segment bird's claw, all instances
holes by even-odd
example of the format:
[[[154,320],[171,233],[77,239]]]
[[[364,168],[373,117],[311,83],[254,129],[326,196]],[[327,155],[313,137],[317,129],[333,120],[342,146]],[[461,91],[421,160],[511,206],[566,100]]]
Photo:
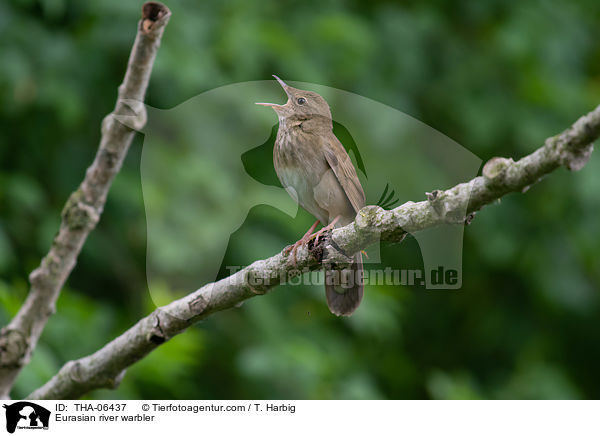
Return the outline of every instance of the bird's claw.
[[[292,264],[296,266],[297,260],[297,249],[303,245],[307,244],[314,239],[313,247],[317,245],[320,239],[326,234],[334,229],[335,225],[340,218],[338,215],[329,225],[322,228],[318,231],[312,234],[311,233],[319,222],[320,221],[316,221],[313,225],[303,237],[295,243],[291,245],[286,247],[282,252],[286,255],[292,254]]]
[[[322,228],[318,231],[311,235],[310,239],[314,239],[314,241],[313,246],[317,245],[322,238],[329,232],[333,230],[335,223],[332,222],[332,223]]]
[[[314,245],[317,245],[322,236],[327,233],[332,231],[335,227],[335,224],[339,221],[340,217],[341,216],[338,216],[332,220],[331,223],[321,229],[311,236],[311,238],[314,237],[315,239]]]

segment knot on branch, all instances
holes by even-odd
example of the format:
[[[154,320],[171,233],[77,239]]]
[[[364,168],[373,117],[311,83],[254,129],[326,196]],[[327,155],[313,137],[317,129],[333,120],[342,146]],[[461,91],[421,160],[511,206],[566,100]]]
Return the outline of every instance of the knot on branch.
[[[600,105],[595,110],[581,117],[566,131],[559,135],[565,138],[565,142],[571,146],[571,147],[580,148],[584,147],[596,140],[600,134]]]
[[[5,368],[16,368],[20,366],[24,360],[25,360],[28,348],[28,338],[24,335],[22,331],[5,327],[0,332],[0,367]]]
[[[114,112],[106,117],[103,123],[103,129],[108,128],[113,120],[116,120],[133,130],[140,131],[143,129],[147,121],[147,112],[144,103],[138,100],[121,98],[118,101],[116,108]]]
[[[326,253],[326,246],[331,240],[332,231],[328,231],[322,236],[318,238],[312,239],[308,241],[307,246],[309,253],[316,261],[320,263],[323,259]]]
[[[442,197],[443,191],[437,190],[433,190],[435,191],[425,193],[428,201],[434,210],[438,215],[443,215],[445,205],[443,200],[442,202]]]
[[[426,196],[428,201],[432,202],[436,200],[442,191],[438,190],[435,190],[431,192],[426,192]]]
[[[61,373],[67,374],[70,379],[74,382],[78,384],[82,384],[87,381],[82,373],[81,363],[79,361],[75,361],[71,360],[72,361],[68,361],[60,371],[58,375],[60,377]]]
[[[587,146],[581,147],[565,147],[561,150],[559,155],[560,163],[568,169],[572,171],[578,171],[582,169],[586,164],[589,160],[593,151],[593,144],[588,144]]]
[[[77,190],[70,196],[61,213],[62,219],[65,226],[72,230],[92,229],[98,223],[100,216],[97,210],[92,206],[84,202],[81,190]]]
[[[464,224],[467,219],[467,210],[471,195],[472,186],[468,183],[464,183],[458,185],[451,189],[445,191],[439,190],[435,190],[431,192],[426,192],[427,202],[414,203],[408,202],[396,211],[395,210],[396,221],[405,231],[412,232],[421,230],[424,223],[431,222],[450,224]]]
[[[149,35],[153,33],[153,31],[165,24],[171,14],[170,10],[163,4],[156,2],[146,2],[142,7],[142,17],[140,27],[140,29],[144,34]]]
[[[52,257],[49,253],[42,261],[41,265],[30,273],[29,277],[29,281],[32,286],[40,289],[48,286],[47,280],[50,270],[51,272],[54,265],[55,267],[56,262],[52,262]]]
[[[204,297],[201,293],[197,293],[197,295],[194,295],[192,299],[188,303],[188,307],[190,311],[192,316],[196,316],[201,314],[207,308],[208,304],[208,299]]]
[[[495,184],[503,180],[507,170],[515,162],[510,158],[498,157],[494,157],[487,162],[484,166],[482,172],[484,177],[486,181]]]
[[[161,326],[159,314],[155,313],[154,319],[154,325],[147,335],[147,340],[155,345],[159,345],[163,343],[167,340],[166,336]]]
[[[362,235],[369,234],[369,235],[381,233],[381,225],[382,217],[385,212],[385,210],[379,206],[371,205],[362,208],[357,214],[355,218],[354,225],[356,232]]]

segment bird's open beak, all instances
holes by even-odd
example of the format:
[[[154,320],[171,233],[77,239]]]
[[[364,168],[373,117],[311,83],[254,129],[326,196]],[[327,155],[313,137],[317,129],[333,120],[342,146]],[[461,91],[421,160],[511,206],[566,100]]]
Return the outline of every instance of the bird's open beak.
[[[286,93],[288,97],[291,97],[291,93],[290,88],[284,81],[277,76],[275,75],[272,76],[279,82],[279,83],[282,87]]]
[[[290,87],[281,79],[278,76],[274,75],[273,76],[280,84],[286,93],[288,97],[288,102],[291,97]],[[284,105],[269,103],[258,102],[254,104],[265,106],[272,107],[275,109],[278,108],[282,108]]]

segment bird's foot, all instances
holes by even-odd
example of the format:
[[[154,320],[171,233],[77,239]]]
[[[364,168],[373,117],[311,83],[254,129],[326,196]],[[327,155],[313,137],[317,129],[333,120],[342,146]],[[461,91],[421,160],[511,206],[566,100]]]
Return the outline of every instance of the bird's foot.
[[[297,250],[302,246],[307,244],[314,239],[312,246],[313,247],[329,232],[334,229],[335,225],[339,220],[341,216],[338,216],[329,224],[313,234],[313,232],[320,221],[318,220],[312,225],[302,238],[295,243],[291,245],[286,247],[282,252],[286,255],[292,254],[292,258],[291,261],[294,266],[297,262]]]
[[[331,223],[326,226],[322,228],[317,232],[312,235],[311,235],[310,239],[315,239],[313,246],[318,244],[319,240],[326,234],[334,229],[335,225],[339,220],[341,216],[338,216],[332,220]]]
[[[291,245],[286,247],[282,252],[286,255],[292,254],[292,262],[294,266],[298,260],[296,256],[298,248],[308,243],[312,237],[312,233],[315,229],[319,223],[318,219],[308,230],[302,238],[295,243]]]

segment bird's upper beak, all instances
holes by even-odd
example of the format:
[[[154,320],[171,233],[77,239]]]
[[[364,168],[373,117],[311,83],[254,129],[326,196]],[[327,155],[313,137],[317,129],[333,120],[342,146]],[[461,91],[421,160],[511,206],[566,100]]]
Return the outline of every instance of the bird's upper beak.
[[[289,98],[293,97],[292,96],[291,90],[289,86],[281,79],[278,76],[274,75],[272,76],[277,80],[284,90]]]
[[[281,79],[278,76],[274,75],[273,76],[279,83],[282,87],[286,93],[288,97],[288,102],[291,97],[291,91],[289,86]],[[283,108],[285,106],[280,104],[259,102],[254,104],[261,105],[271,107],[276,110],[279,108]]]

